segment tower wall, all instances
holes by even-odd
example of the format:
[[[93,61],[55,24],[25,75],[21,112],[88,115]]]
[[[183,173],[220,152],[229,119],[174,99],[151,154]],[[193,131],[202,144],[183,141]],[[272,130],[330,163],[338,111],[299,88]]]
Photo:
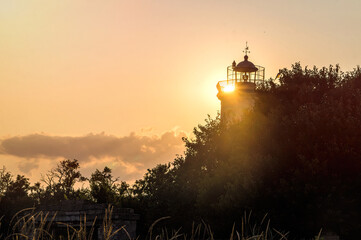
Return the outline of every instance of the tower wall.
[[[255,101],[255,93],[254,91],[255,87],[255,83],[246,83],[242,82],[244,83],[239,83],[235,86],[235,90],[231,92],[219,92],[217,96],[221,101],[221,118],[222,122],[230,123],[241,120],[243,116],[245,111],[253,108]]]

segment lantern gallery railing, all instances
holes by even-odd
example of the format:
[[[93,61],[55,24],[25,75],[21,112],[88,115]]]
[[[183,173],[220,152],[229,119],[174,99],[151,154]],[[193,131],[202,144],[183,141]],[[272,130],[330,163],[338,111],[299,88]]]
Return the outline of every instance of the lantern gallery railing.
[[[217,83],[218,95],[223,93],[227,93],[232,92],[237,89],[240,90],[244,91],[242,92],[248,91],[253,92],[256,86],[256,84],[252,82],[237,81],[237,82],[234,80],[223,80],[225,81],[220,81]]]
[[[233,80],[225,80],[223,81],[219,81],[217,85],[217,88],[219,92],[233,92],[231,91],[235,90],[235,83],[237,83]]]

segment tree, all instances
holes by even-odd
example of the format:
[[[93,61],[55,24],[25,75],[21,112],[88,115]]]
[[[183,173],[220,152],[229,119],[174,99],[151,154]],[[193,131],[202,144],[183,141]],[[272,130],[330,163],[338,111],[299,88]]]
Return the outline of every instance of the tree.
[[[279,83],[270,80],[263,85],[257,87],[255,106],[251,111],[245,112],[242,119],[232,125],[225,125],[218,119],[207,119],[206,124],[194,129],[194,139],[184,139],[186,146],[185,156],[174,161],[173,165],[159,165],[151,170],[134,186],[135,196],[142,202],[150,219],[157,216],[156,212],[176,218],[182,216],[184,222],[200,218],[210,223],[218,236],[223,237],[229,232],[229,226],[240,220],[245,210],[250,210],[261,219],[268,212],[276,228],[291,231],[292,236],[296,238],[313,236],[321,228],[333,230],[345,238],[354,239],[361,230],[361,216],[360,212],[361,200],[361,150],[359,146],[361,137],[361,91],[361,69],[357,68],[352,72],[343,74],[338,67],[304,69],[297,62],[291,70],[283,69]]]
[[[118,178],[114,179],[111,173],[111,169],[105,166],[102,172],[97,169],[94,173],[93,172],[89,181],[90,185],[90,193],[93,199],[98,203],[106,203],[119,204],[119,195],[117,195],[117,192],[118,186],[115,182],[119,179]]]
[[[52,169],[46,175],[42,177],[42,181],[46,184],[45,194],[45,198],[49,200],[50,199],[56,200],[67,199],[76,199],[79,195],[79,190],[74,190],[74,185],[78,182],[82,182],[86,180],[86,178],[82,176],[79,170],[80,166],[79,165],[78,160],[74,159],[75,160],[71,160],[67,159],[69,160],[64,160],[59,163],[56,168]]]
[[[0,198],[4,196],[8,189],[10,185],[12,180],[12,176],[10,172],[6,171],[6,169],[4,165],[2,169],[0,169]]]
[[[15,180],[12,176],[10,172],[6,172],[4,167],[0,173],[0,178],[2,189],[0,197],[0,215],[1,217],[0,232],[3,232],[8,225],[10,221],[14,214],[23,209],[30,207],[32,207],[34,203],[32,199],[28,195],[30,187],[29,179],[22,175],[17,175]]]
[[[14,200],[18,200],[23,199],[28,197],[28,193],[30,189],[30,184],[29,179],[22,175],[17,175],[16,179],[11,181],[5,193],[4,198],[8,198]]]

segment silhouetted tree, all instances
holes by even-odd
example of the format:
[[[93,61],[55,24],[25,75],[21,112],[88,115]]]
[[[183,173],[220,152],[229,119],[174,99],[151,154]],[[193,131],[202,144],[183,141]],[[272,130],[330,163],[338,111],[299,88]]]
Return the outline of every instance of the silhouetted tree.
[[[4,231],[9,223],[11,218],[19,211],[25,208],[32,207],[35,202],[30,198],[28,194],[30,189],[29,179],[21,175],[17,175],[15,180],[12,175],[3,168],[0,173],[0,184],[2,188],[0,199],[0,215],[1,221],[0,228],[0,232],[4,232]]]
[[[359,146],[361,137],[361,91],[361,72],[360,67],[349,73],[340,72],[339,67],[304,69],[297,62],[291,70],[283,69],[279,83],[270,80],[256,90],[256,101],[253,109],[245,112],[241,120],[231,125],[225,125],[218,119],[207,119],[206,124],[194,129],[194,139],[185,139],[186,149],[184,158],[177,158],[173,165],[160,165],[150,170],[134,187],[138,199],[143,202],[150,222],[161,213],[176,218],[182,215],[183,223],[201,218],[212,224],[218,236],[226,236],[234,222],[240,221],[245,210],[251,210],[260,219],[268,212],[277,228],[291,231],[294,237],[312,237],[321,228],[334,230],[345,238],[354,239],[361,230],[361,191],[361,150]],[[181,225],[182,220],[175,223]]]
[[[111,169],[107,167],[104,167],[103,171],[101,173],[97,168],[94,174],[93,172],[89,181],[90,185],[90,192],[93,199],[98,203],[106,203],[119,204],[121,203],[116,200],[119,200],[117,193],[118,185],[117,187],[116,181],[119,179],[113,179],[113,177],[111,173]]]
[[[56,168],[49,171],[46,175],[42,177],[42,181],[46,184],[45,191],[45,199],[52,200],[75,199],[81,195],[80,190],[75,190],[74,186],[77,182],[81,182],[86,180],[86,178],[82,176],[79,170],[80,166],[79,165],[78,160],[74,159],[75,160],[71,160],[67,159],[69,160],[64,160],[59,163]]]
[[[4,165],[2,169],[0,169],[0,198],[4,196],[8,189],[11,183],[12,176],[11,173],[6,170],[5,166]]]

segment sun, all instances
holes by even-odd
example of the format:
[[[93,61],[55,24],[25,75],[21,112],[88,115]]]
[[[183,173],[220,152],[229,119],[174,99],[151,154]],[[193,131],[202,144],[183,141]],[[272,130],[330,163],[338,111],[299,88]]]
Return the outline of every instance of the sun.
[[[224,92],[231,92],[235,90],[235,85],[227,85],[221,90]]]

